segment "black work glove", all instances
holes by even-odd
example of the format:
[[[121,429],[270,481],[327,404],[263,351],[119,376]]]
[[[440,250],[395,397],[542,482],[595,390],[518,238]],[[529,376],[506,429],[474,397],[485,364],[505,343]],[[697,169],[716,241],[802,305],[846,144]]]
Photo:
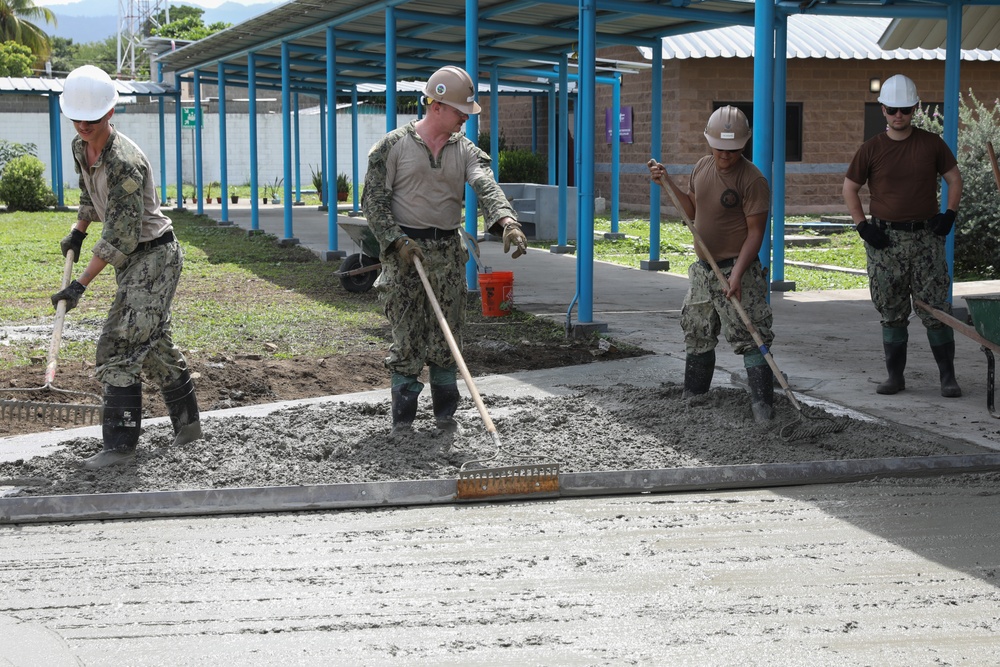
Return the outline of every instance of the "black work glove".
[[[864,220],[855,227],[862,239],[876,249],[884,249],[891,245],[889,237],[879,228],[869,224],[867,220]]]
[[[957,215],[956,211],[949,209],[944,212],[936,214],[929,219],[929,225],[932,232],[936,235],[944,237],[950,233]]]
[[[66,288],[52,295],[51,299],[54,307],[58,307],[59,302],[65,300],[66,302],[66,311],[68,312],[77,306],[79,301],[86,289],[84,285],[74,279]]]
[[[63,257],[66,257],[69,250],[74,250],[74,262],[79,261],[82,248],[82,242],[87,236],[87,234],[73,227],[70,233],[60,241],[60,246]]]

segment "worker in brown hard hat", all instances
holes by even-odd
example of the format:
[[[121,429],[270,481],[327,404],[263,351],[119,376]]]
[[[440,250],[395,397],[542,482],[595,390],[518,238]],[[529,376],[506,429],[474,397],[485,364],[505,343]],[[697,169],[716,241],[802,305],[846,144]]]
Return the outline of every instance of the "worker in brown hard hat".
[[[392,420],[394,433],[407,432],[414,421],[423,385],[418,378],[424,367],[428,365],[435,426],[451,432],[458,428],[454,416],[460,397],[457,382],[457,364],[418,275],[412,267],[414,258],[419,258],[455,340],[461,346],[467,294],[464,266],[470,259],[461,235],[467,183],[475,190],[488,233],[502,236],[505,253],[514,247],[513,259],[526,252],[526,239],[514,211],[493,175],[490,157],[461,132],[469,116],[481,112],[471,76],[460,67],[445,66],[432,74],[424,87],[425,116],[383,136],[370,150],[362,202],[367,221],[380,245],[381,272],[375,286],[392,330],[392,343],[385,364],[392,374]]]
[[[661,163],[650,163],[652,178],[672,189],[706,248],[696,247],[699,258],[688,269],[690,285],[682,307],[681,322],[685,337],[686,354],[683,396],[687,398],[708,392],[715,367],[715,349],[721,332],[737,354],[742,355],[747,374],[754,419],[761,422],[773,419],[773,373],[730,299],[738,299],[767,347],[772,343],[772,313],[767,300],[766,276],[758,257],[765,232],[770,203],[770,189],[764,176],[742,153],[751,133],[747,117],[735,106],[723,106],[710,115],[704,134],[712,153],[700,159],[691,171],[687,192],[676,186]],[[729,282],[726,290],[715,276],[705,251],[709,253]]]

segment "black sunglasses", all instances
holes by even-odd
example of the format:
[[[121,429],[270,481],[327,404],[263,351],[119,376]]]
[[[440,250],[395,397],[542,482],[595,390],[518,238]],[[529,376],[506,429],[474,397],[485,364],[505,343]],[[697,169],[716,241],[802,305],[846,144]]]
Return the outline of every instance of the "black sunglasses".
[[[915,106],[903,107],[892,107],[886,106],[885,108],[887,115],[894,116],[898,112],[902,112],[903,115],[910,115],[913,113]]]
[[[89,120],[71,119],[71,122],[76,123],[81,123],[96,124],[101,122],[105,118],[103,116],[95,120]]]

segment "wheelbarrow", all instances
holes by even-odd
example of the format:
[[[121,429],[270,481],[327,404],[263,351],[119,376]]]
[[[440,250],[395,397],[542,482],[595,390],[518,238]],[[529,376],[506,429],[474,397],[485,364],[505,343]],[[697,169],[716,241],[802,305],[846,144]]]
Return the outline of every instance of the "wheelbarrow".
[[[987,358],[987,406],[991,416],[1000,419],[1000,414],[995,409],[995,363],[994,352],[1000,353],[1000,294],[964,297],[973,323],[971,326],[950,315],[932,307],[920,300],[914,300],[914,304],[945,324],[980,344]]]
[[[357,293],[365,292],[371,289],[378,277],[381,267],[379,259],[379,245],[366,221],[362,219],[339,219],[338,225],[362,251],[348,256],[342,262],[337,273],[343,286],[347,291]]]

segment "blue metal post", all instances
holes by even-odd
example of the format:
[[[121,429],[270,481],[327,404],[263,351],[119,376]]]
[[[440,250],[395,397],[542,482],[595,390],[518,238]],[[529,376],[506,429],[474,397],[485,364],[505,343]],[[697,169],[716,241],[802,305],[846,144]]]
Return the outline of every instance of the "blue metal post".
[[[946,143],[957,156],[958,153],[958,133],[959,111],[961,103],[960,84],[960,72],[962,25],[962,3],[957,0],[953,0],[948,6],[945,73],[944,89],[945,93],[945,108],[949,110],[944,119],[943,138]],[[949,301],[953,298],[955,240],[954,228],[946,238],[945,248],[946,260],[949,270]],[[948,185],[942,181],[942,189],[940,206],[941,210],[947,210]]]
[[[385,11],[385,19],[386,35],[385,40],[386,62],[386,90],[386,133],[396,129],[397,125],[397,52],[396,19],[394,6],[388,6]]]
[[[466,39],[466,57],[465,68],[472,80],[474,89],[478,94],[479,72],[478,66],[479,54],[479,42],[475,37],[478,33],[479,15],[478,0],[465,0],[465,32],[470,38]],[[478,210],[477,197],[471,186],[466,184],[465,191],[466,195],[465,226],[467,232],[475,238],[478,233]],[[478,289],[478,270],[474,261],[471,257],[466,266],[466,276],[468,289]],[[475,142],[479,132],[479,115],[471,115],[468,120],[466,126],[466,135]]]
[[[327,108],[325,141],[326,163],[324,175],[326,189],[328,238],[328,253],[338,253],[338,236],[337,221],[338,209],[336,187],[337,166],[336,131],[336,36],[333,26],[328,26],[326,30],[326,104]]]
[[[596,0],[580,0],[579,7],[581,34],[579,58],[578,108],[581,129],[577,135],[578,155],[577,185],[579,194],[578,203],[578,218],[577,261],[579,302],[578,307],[578,319],[580,323],[593,323],[593,268],[594,246],[593,230],[594,180],[594,139],[596,92]]]
[[[61,121],[60,109],[57,96],[51,93],[48,97],[49,127],[51,174],[52,189],[57,197],[57,202],[59,207],[63,206],[61,187],[61,179],[59,173],[59,165],[61,162],[61,142],[59,141],[58,132]]]
[[[175,161],[177,189],[176,206],[177,210],[184,210],[183,176],[182,125],[182,110],[180,93],[178,92],[175,97],[175,151],[176,157]],[[179,74],[176,78],[178,91],[180,90],[181,84]]]
[[[297,91],[293,96],[293,124],[294,130],[293,134],[294,140],[294,174],[295,204],[302,204],[301,191],[301,175],[300,112],[299,95]]]
[[[165,110],[165,104],[163,94],[158,97],[159,140],[160,158],[160,180],[161,192],[160,197],[161,203],[166,201],[167,197],[166,160]],[[157,63],[157,82],[163,83],[163,67],[162,63]]]
[[[773,116],[774,82],[774,38],[776,9],[773,2],[755,3],[754,85],[753,106],[753,128],[752,137],[753,161],[766,178],[769,184],[773,183],[773,139],[771,135],[774,122]],[[766,272],[770,265],[771,243],[766,229],[759,255],[760,260]]]
[[[259,231],[259,198],[258,149],[257,112],[256,55],[251,52],[248,56],[248,86],[249,146],[250,174],[251,231]]]
[[[320,162],[319,167],[321,176],[317,194],[320,198],[320,207],[327,206],[327,189],[326,180],[328,176],[327,169],[327,155],[328,151],[327,140],[327,105],[325,96],[319,96],[320,136]]]
[[[558,175],[557,168],[558,162],[556,150],[556,109],[557,101],[556,92],[554,84],[550,81],[547,96],[547,137],[548,141],[547,154],[549,185],[556,185],[558,181]]]
[[[491,165],[495,178],[500,181],[499,149],[499,96],[497,92],[499,88],[499,84],[498,67],[495,65],[490,68],[490,85],[491,89],[490,104],[490,141]],[[471,137],[474,143],[478,143],[478,137]]]
[[[292,212],[291,189],[292,172],[291,165],[292,161],[291,152],[292,135],[291,122],[290,61],[290,44],[284,40],[281,45],[281,84],[282,118],[283,170],[283,182],[284,236],[282,240],[288,242],[294,242]]]
[[[203,118],[201,105],[200,72],[196,69],[193,76],[193,82],[195,113],[194,142],[195,166],[195,194],[197,201],[196,211],[200,215],[204,213],[203,187],[203,151],[202,140]]]
[[[218,84],[218,108],[219,130],[220,165],[221,223],[229,224],[228,168],[226,95],[226,79],[224,62],[220,61],[217,66]]]
[[[352,110],[352,175],[354,186],[352,190],[353,207],[353,211],[359,211],[360,188],[359,153],[359,132],[358,109],[358,96],[357,85],[353,84],[351,88]]]
[[[558,168],[558,204],[559,208],[557,241],[558,247],[566,247],[568,242],[567,224],[568,192],[568,126],[569,122],[568,71],[568,57],[563,53],[560,57],[559,72],[559,109]]]
[[[619,230],[619,210],[620,148],[621,102],[620,98],[621,90],[621,73],[615,73],[614,78],[612,112],[612,149],[610,178],[611,192],[610,202],[611,210],[611,232],[616,235]]]
[[[773,147],[774,154],[773,167],[772,214],[773,227],[772,240],[771,288],[782,292],[793,285],[784,285],[784,271],[785,251],[784,247],[785,225],[785,184],[786,164],[785,160],[786,146],[786,123],[787,29],[787,16],[780,14],[775,19],[774,61],[774,80]]]
[[[652,49],[651,92],[652,103],[651,114],[651,125],[650,152],[652,159],[661,162],[662,154],[662,121],[663,117],[662,102],[663,93],[662,88],[662,47]],[[661,226],[660,220],[662,190],[659,185],[651,181],[650,194],[650,246],[649,265],[651,269],[660,261]]]

